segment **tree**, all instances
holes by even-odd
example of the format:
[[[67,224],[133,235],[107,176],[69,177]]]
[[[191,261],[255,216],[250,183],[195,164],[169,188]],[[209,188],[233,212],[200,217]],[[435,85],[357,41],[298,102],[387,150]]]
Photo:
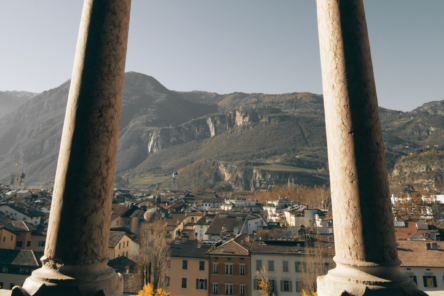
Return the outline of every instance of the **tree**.
[[[304,279],[303,284],[303,289],[312,293],[317,292],[317,277],[326,274],[328,270],[334,267],[334,263],[333,258],[334,251],[332,247],[328,248],[328,243],[323,242],[322,236],[318,234],[308,238],[306,242],[305,253],[305,268],[302,268],[302,272]]]
[[[171,293],[168,293],[162,289],[160,288],[154,290],[151,284],[148,284],[143,287],[143,290],[141,290],[138,292],[138,296],[167,296]]]
[[[150,282],[153,286],[153,289],[165,288],[167,277],[168,263],[170,259],[170,250],[167,239],[165,237],[163,220],[154,220],[154,222],[141,224],[138,240],[140,249],[139,252],[135,259],[142,267],[143,284],[146,285]]]
[[[273,294],[272,291],[272,287],[271,282],[269,279],[264,265],[259,271],[256,271],[256,279],[258,288],[261,294],[261,296],[275,296],[274,292]]]

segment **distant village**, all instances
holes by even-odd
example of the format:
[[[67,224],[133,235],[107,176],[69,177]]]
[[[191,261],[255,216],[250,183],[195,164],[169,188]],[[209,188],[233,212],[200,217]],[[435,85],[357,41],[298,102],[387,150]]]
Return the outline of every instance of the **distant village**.
[[[302,291],[314,291],[316,287],[316,277],[326,273],[335,266],[333,258],[335,253],[332,209],[313,207],[294,196],[280,196],[259,202],[254,192],[217,192],[206,190],[179,190],[179,175],[175,171],[172,176],[172,188],[162,190],[124,189],[114,188],[109,241],[109,265],[124,276],[124,293],[136,293],[148,282],[164,289],[172,295],[262,295],[259,283],[265,277],[269,279],[269,292],[278,295],[302,295]],[[5,290],[22,284],[32,271],[41,267],[51,209],[52,191],[39,188],[26,188],[24,172],[12,172],[10,184],[0,184],[0,287]],[[418,196],[416,204],[409,203],[414,197],[400,194],[391,196],[399,258],[402,262],[401,269],[411,277],[422,291],[444,291],[444,268],[441,261],[444,244],[440,241],[444,236],[443,195]],[[288,188],[295,186],[289,179]]]

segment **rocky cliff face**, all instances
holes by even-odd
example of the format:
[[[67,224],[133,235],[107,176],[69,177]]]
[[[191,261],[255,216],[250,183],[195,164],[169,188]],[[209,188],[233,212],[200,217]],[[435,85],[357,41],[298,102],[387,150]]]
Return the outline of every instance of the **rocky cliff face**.
[[[191,187],[195,188],[200,185],[209,188],[221,189],[223,187],[227,190],[270,190],[275,186],[279,184],[287,184],[289,179],[294,181],[295,184],[303,184],[307,186],[321,186],[328,183],[328,175],[320,175],[314,172],[306,171],[285,171],[269,170],[257,167],[251,164],[242,162],[234,163],[231,162],[217,161],[210,159],[202,159],[178,171],[181,184],[186,184]],[[165,187],[168,187],[168,182],[166,182]]]
[[[396,163],[390,177],[390,184],[395,188],[399,190],[410,184],[416,191],[420,191],[424,190],[432,192],[441,192],[444,188],[444,150],[438,149],[427,149],[429,150],[413,152],[406,156],[400,157]]]

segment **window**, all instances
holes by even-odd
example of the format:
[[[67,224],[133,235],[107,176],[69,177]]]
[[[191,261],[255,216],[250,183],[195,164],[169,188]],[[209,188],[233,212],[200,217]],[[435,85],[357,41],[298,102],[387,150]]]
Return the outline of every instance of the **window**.
[[[171,261],[169,258],[167,261],[167,267],[170,268],[171,268]]]
[[[116,225],[119,225],[119,220],[117,220],[116,223]]]
[[[20,247],[18,248],[22,247],[23,243],[22,241],[16,241],[16,247]]]
[[[199,269],[200,271],[204,271],[205,269],[205,261],[199,261]]]
[[[2,282],[0,282],[0,289],[3,289],[4,283]]]
[[[233,273],[233,264],[231,263],[227,264],[226,262],[225,267],[225,274],[228,275],[232,275]]]
[[[10,283],[10,287],[11,291],[12,289],[15,285],[15,283]]]
[[[187,287],[187,278],[182,278],[182,281],[181,288],[186,289]]]
[[[207,279],[196,279],[196,289],[201,290],[206,290],[207,288]]]
[[[8,267],[3,266],[1,270],[2,273],[8,273]]]
[[[241,275],[245,275],[245,264],[239,264],[239,274]]]
[[[30,247],[31,245],[31,241],[27,241],[27,247]]]
[[[424,286],[425,287],[437,287],[436,276],[423,276]]]
[[[45,245],[45,241],[39,241],[38,244],[39,247],[44,247]]]
[[[296,281],[296,286],[295,288],[296,292],[301,292],[303,284],[302,281]]]
[[[240,295],[246,295],[246,286],[242,284],[240,286],[239,284],[240,290]]]
[[[213,294],[218,294],[219,293],[218,290],[218,283],[213,283]]]
[[[13,235],[11,235],[10,240],[11,241],[13,241]]]
[[[119,243],[119,249],[121,249],[121,243]]]
[[[4,236],[3,239],[3,244],[6,240],[6,236]]]
[[[183,260],[182,263],[182,268],[183,270],[187,270],[188,268],[188,261],[187,260]]]
[[[225,284],[225,295],[233,295],[233,284]]]
[[[213,274],[218,274],[219,272],[219,263],[213,263]]]
[[[170,276],[166,276],[166,286],[169,287],[170,287]]]
[[[196,222],[194,221],[194,217],[191,218],[191,223],[192,223]]]
[[[129,241],[127,241],[127,248],[129,245]]]
[[[292,281],[285,280],[281,280],[280,283],[280,290],[283,292],[292,292]]]
[[[283,261],[283,272],[289,272],[288,263],[288,261]]]
[[[298,272],[302,272],[304,270],[305,272],[306,268],[306,262],[295,262],[295,271]]]
[[[256,270],[260,271],[262,267],[262,260],[256,260]]]
[[[409,275],[409,276],[415,283],[416,284],[417,284],[417,280],[416,276],[412,275]]]
[[[270,260],[268,262],[268,271],[274,271],[274,261]]]

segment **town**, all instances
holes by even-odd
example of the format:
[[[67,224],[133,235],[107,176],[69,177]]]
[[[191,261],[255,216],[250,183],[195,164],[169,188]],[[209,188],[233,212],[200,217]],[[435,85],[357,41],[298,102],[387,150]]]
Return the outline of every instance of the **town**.
[[[108,251],[108,265],[123,275],[125,294],[135,294],[149,283],[155,288],[161,288],[173,295],[262,295],[260,282],[267,278],[269,295],[302,295],[303,291],[316,291],[316,278],[334,267],[335,244],[332,212],[327,189],[300,187],[289,181],[286,186],[275,186],[272,191],[244,192],[214,192],[201,187],[194,190],[178,188],[180,175],[175,171],[171,176],[173,187],[153,191],[133,188],[114,188]],[[2,289],[10,289],[17,285],[22,285],[32,271],[42,266],[40,259],[44,252],[52,199],[52,189],[26,188],[25,172],[12,172],[10,184],[0,185],[0,285]],[[444,247],[440,240],[444,236],[443,195],[420,195],[402,193],[391,197],[397,246],[402,270],[424,291],[444,291],[444,269],[440,260]]]

